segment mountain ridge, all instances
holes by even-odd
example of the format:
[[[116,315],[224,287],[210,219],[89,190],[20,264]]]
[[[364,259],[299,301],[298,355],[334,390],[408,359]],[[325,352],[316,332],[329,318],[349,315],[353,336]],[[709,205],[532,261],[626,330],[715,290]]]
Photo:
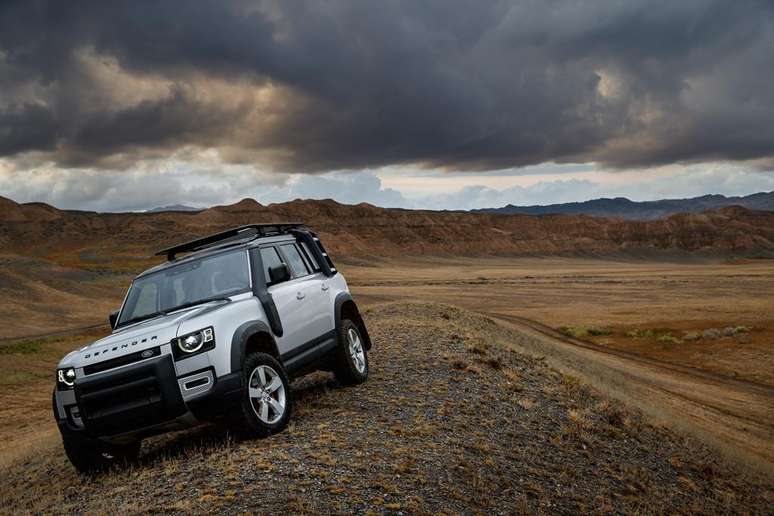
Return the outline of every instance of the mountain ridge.
[[[511,204],[498,208],[488,208],[469,210],[476,213],[544,215],[553,214],[586,215],[621,218],[631,220],[654,220],[678,213],[700,213],[704,211],[736,205],[755,210],[774,211],[774,191],[770,192],[760,192],[744,196],[733,196],[729,197],[719,194],[709,194],[697,197],[677,199],[663,199],[651,201],[633,201],[625,197],[601,198],[584,201],[543,205],[518,206]]]
[[[244,199],[232,205],[217,206],[195,212],[108,213],[62,210],[43,204],[20,204],[0,197],[0,245],[13,254],[44,256],[53,253],[58,257],[71,253],[100,254],[102,261],[118,254],[129,257],[150,256],[157,249],[185,240],[239,225],[258,222],[303,221],[320,233],[333,255],[353,257],[419,255],[508,255],[607,254],[620,252],[661,251],[725,253],[761,253],[774,255],[774,212],[751,210],[737,205],[700,213],[676,214],[658,220],[638,221],[582,215],[550,215],[500,214],[380,208],[369,204],[347,205],[331,200],[297,200],[265,206],[252,199]]]

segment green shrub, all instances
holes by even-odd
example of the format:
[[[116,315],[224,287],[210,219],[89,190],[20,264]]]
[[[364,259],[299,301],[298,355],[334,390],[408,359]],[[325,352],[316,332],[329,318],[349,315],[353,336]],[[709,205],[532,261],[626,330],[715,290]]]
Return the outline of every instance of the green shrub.
[[[678,344],[682,342],[682,340],[667,332],[662,334],[658,335],[657,340],[658,342],[672,344]]]
[[[580,339],[592,336],[604,336],[612,334],[612,330],[605,328],[577,326],[564,326],[558,329],[566,335],[571,337]]]
[[[626,336],[632,338],[651,338],[655,336],[654,330],[650,329],[633,329],[627,332],[626,331]]]
[[[625,333],[627,337],[639,339],[645,338],[646,339],[655,339],[659,342],[664,343],[670,343],[674,344],[682,342],[682,339],[673,335],[670,329],[633,329]]]

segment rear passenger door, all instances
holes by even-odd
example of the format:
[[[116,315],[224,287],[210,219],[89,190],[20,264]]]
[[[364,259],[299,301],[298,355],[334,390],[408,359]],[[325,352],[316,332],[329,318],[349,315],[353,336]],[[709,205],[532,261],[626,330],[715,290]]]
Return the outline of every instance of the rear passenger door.
[[[290,246],[282,249],[286,242],[260,248],[265,277],[269,281],[268,269],[282,263],[287,265],[291,274],[290,280],[274,285],[269,283],[267,287],[272,296],[283,327],[283,335],[276,339],[281,355],[298,351],[298,347],[311,342],[332,330],[334,324],[323,319],[318,303],[319,292],[324,292],[303,260],[299,262],[297,256],[293,251],[291,241]]]
[[[290,269],[294,279],[299,278],[301,282],[299,290],[303,293],[305,303],[304,310],[308,318],[305,323],[308,327],[311,336],[309,340],[328,334],[334,329],[334,319],[332,311],[328,287],[324,276],[319,270],[315,272],[315,266],[297,243],[283,243],[278,246],[281,253]]]

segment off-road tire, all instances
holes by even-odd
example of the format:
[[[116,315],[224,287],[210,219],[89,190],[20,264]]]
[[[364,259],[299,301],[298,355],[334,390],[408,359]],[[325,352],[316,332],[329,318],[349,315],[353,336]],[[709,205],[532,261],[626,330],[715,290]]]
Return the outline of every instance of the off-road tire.
[[[90,437],[84,436],[74,432],[63,431],[62,437],[65,453],[70,461],[79,473],[89,475],[95,474],[106,470],[114,466],[120,466],[136,461],[139,455],[141,444],[141,440],[125,445],[111,445]]]
[[[235,433],[248,437],[264,438],[282,431],[287,425],[291,416],[293,404],[289,378],[284,368],[277,359],[268,354],[259,352],[248,355],[245,359],[242,372],[242,379],[243,391],[239,406],[240,413],[236,419],[232,419],[231,426]],[[282,383],[285,395],[285,402],[284,413],[277,421],[269,424],[261,420],[256,413],[253,400],[250,396],[250,383],[252,374],[260,366],[267,366],[276,372]]]
[[[369,367],[368,355],[365,347],[365,343],[358,325],[354,322],[348,319],[342,319],[337,338],[337,346],[334,353],[333,364],[333,372],[339,382],[344,385],[349,385],[364,383],[368,377]],[[350,343],[349,336],[353,329],[359,340],[364,364],[363,370],[359,369],[350,350]]]

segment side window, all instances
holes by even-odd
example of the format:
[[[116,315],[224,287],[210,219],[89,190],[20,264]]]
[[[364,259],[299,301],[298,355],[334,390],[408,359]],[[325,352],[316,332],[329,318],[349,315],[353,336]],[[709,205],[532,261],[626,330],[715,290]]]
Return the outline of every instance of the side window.
[[[286,244],[281,246],[282,252],[287,258],[290,269],[294,278],[301,277],[309,274],[310,273],[297,247],[293,244]]]
[[[264,276],[268,285],[270,282],[269,269],[283,263],[278,254],[277,250],[273,247],[260,248],[261,257],[263,264],[264,272]]]
[[[314,257],[307,246],[304,242],[300,242],[301,247],[309,263],[311,264],[312,268],[315,272],[319,272],[321,269]]]

